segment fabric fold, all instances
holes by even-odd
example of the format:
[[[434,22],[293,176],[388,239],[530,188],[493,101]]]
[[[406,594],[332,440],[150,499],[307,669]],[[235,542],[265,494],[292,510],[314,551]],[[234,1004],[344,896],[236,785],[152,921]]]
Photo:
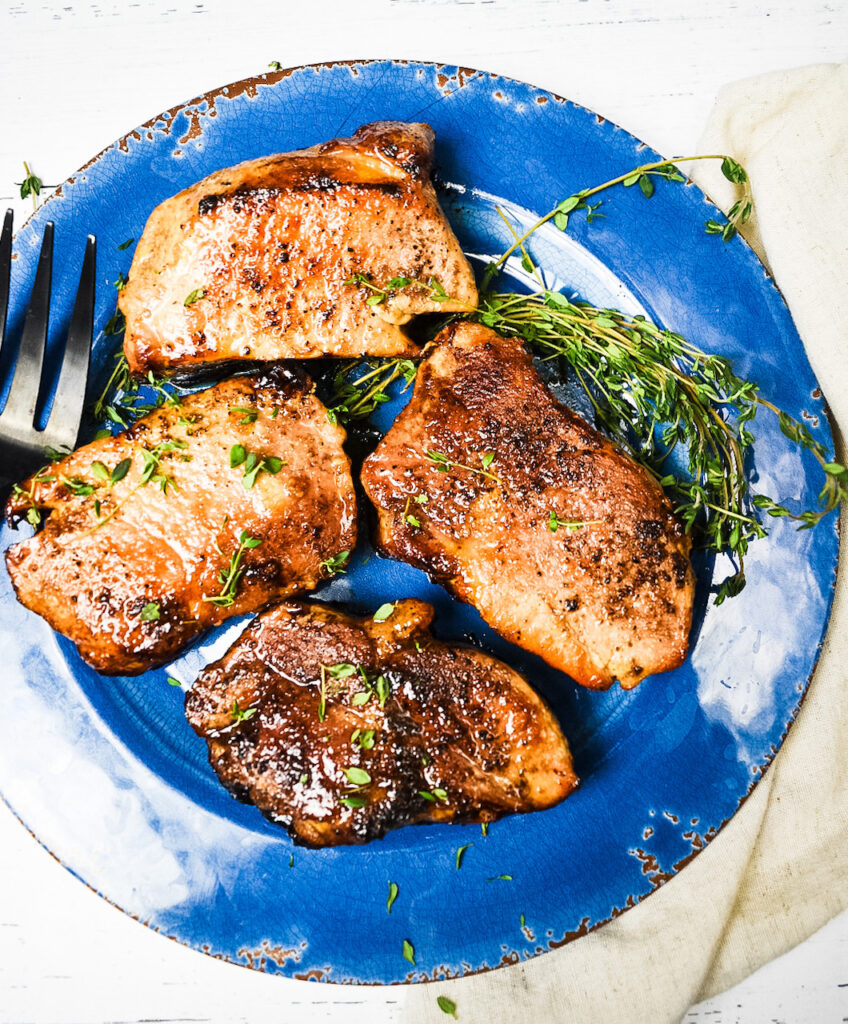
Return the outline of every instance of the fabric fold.
[[[444,1022],[435,998],[442,993],[455,1002],[463,1024],[511,1024],[526,1020],[602,1022],[679,1021],[692,1004],[726,989],[809,936],[848,905],[848,786],[848,744],[848,577],[843,556],[829,629],[815,675],[796,721],[774,762],[735,816],[686,869],[635,908],[599,930],[563,948],[522,964],[457,981],[406,988],[401,1021]],[[720,94],[697,151],[729,154],[746,167],[752,184],[756,213],[743,232],[769,267],[792,312],[812,366],[830,404],[835,431],[848,429],[848,202],[848,65],[824,65],[778,72],[728,85]],[[691,177],[726,211],[736,199],[736,191],[713,162],[694,166]]]

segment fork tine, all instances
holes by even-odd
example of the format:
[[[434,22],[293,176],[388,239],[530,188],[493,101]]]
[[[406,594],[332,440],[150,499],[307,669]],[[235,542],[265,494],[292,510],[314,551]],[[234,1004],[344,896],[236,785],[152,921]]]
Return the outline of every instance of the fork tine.
[[[93,332],[95,289],[96,241],[95,236],[89,235],[75,304],[68,332],[63,362],[53,404],[44,434],[45,443],[54,447],[67,446],[73,448],[76,444],[83,412]]]
[[[53,242],[53,222],[47,222],[45,228],[34,287],[26,316],[11,387],[6,404],[0,417],[0,427],[17,432],[29,430],[33,424],[40,383],[49,319],[49,306],[52,270]]]
[[[12,244],[13,209],[8,209],[5,215],[3,227],[0,236],[0,354],[2,351],[10,289],[10,283]]]

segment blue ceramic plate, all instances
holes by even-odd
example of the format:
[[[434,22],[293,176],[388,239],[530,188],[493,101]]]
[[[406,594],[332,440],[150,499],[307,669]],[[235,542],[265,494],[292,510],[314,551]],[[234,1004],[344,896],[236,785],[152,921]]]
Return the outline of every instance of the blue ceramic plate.
[[[315,595],[366,610],[400,597],[421,597],[437,606],[437,633],[445,639],[472,636],[527,675],[553,706],[572,745],[583,786],[556,809],[497,822],[485,838],[477,826],[408,827],[366,847],[305,851],[220,787],[182,713],[183,695],[160,670],[133,679],[102,679],[81,662],[72,646],[16,603],[5,571],[0,572],[0,647],[6,714],[0,716],[0,788],[12,809],[68,869],[126,912],[168,936],[223,959],[297,977],[380,983],[453,976],[527,958],[578,937],[644,898],[687,863],[733,815],[774,755],[801,703],[828,618],[838,550],[835,519],[802,534],[782,520],[749,553],[747,590],[716,608],[708,591],[730,568],[701,562],[691,653],[680,670],[646,680],[635,692],[591,693],[491,633],[471,608],[456,603],[413,568],[374,557],[363,542],[348,573]],[[437,176],[442,202],[468,254],[498,255],[510,241],[495,204],[519,226],[528,224],[560,199],[656,157],[637,140],[603,118],[548,93],[489,74],[417,63],[369,62],[300,68],[231,86],[163,114],[110,147],[59,189],[18,233],[11,324],[20,327],[45,220],[56,221],[59,274],[53,325],[57,337],[65,330],[86,233],[99,237],[98,333],[114,311],[114,280],[133,255],[117,246],[139,236],[154,205],[214,170],[246,159],[314,144],[376,119],[428,120],[437,133]],[[552,227],[534,236],[533,253],[554,284],[595,303],[643,312],[704,348],[727,356],[777,404],[807,421],[824,445],[832,443],[818,390],[784,301],[751,251],[738,239],[726,244],[704,233],[703,222],[717,212],[695,186],[660,182],[650,203],[634,188],[607,194],[602,221],[575,218],[567,236]],[[813,507],[818,479],[771,421],[758,422],[755,473],[761,490]],[[241,621],[211,635],[168,669],[186,683],[238,634]],[[115,342],[98,334],[94,357],[101,382]],[[400,887],[390,916],[385,910],[390,880]],[[404,938],[415,946],[415,967],[401,956]],[[384,428],[404,399],[381,411]],[[3,549],[21,536],[4,528]],[[458,872],[454,854],[470,843]]]

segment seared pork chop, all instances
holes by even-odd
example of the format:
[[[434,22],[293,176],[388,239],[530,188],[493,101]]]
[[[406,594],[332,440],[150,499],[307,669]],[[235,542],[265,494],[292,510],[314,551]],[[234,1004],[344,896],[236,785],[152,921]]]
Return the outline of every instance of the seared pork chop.
[[[19,600],[75,643],[84,659],[100,673],[133,675],[170,660],[202,630],[281,598],[314,588],[327,573],[327,564],[355,544],[356,506],[348,459],[341,448],[345,432],[332,424],[302,375],[274,371],[263,379],[235,378],[149,414],[122,434],[88,444],[20,484],[9,500],[6,513],[10,520],[45,517],[42,531],[9,549],[5,558]]]
[[[133,372],[165,371],[222,360],[415,355],[419,349],[400,328],[419,313],[467,309],[477,304],[473,274],[439,206],[430,180],[434,135],[428,125],[380,122],[362,127],[350,138],[338,139],[300,151],[261,158],[219,171],[158,206],[151,215],[135,253],[126,287],[120,292],[119,305],[126,318],[125,355]],[[393,282],[380,302],[373,288],[384,289]]]
[[[353,618],[330,606],[294,602],[277,605],[259,615],[219,662],[204,670],[185,699],[189,724],[208,741],[210,761],[223,784],[239,799],[255,804],[269,819],[288,828],[296,842],[311,846],[363,843],[405,824],[428,822],[486,822],[506,814],[548,808],[566,797],[577,785],[567,744],[549,710],[521,676],[498,660],[475,649],[439,643],[430,635],[433,607],[417,600],[404,600],[378,611],[377,620]]]
[[[466,323],[446,328],[419,369],[412,399],[365,465],[361,480],[379,512],[378,538],[381,552],[422,568],[461,599],[471,602],[500,634],[591,688],[606,689],[616,680],[629,689],[648,674],[678,666],[686,655],[695,581],[689,561],[690,542],[659,485],[645,471],[551,395],[519,340],[503,338],[483,326]]]

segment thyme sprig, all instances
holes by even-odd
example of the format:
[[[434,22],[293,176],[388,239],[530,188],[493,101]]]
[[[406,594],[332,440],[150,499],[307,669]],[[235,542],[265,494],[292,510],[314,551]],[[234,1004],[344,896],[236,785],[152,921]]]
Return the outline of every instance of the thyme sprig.
[[[151,449],[142,447],[138,449],[142,459],[143,466],[138,488],[151,483],[158,485],[162,491],[166,493],[168,486],[178,489],[176,482],[172,476],[164,472],[161,463],[164,456],[179,449],[184,449],[188,447],[187,442],[176,439],[171,439],[159,443]]]
[[[743,195],[730,210],[727,222],[723,224],[711,219],[704,224],[708,234],[720,234],[724,241],[728,241],[735,236],[739,227],[749,219],[753,210],[753,198],[747,174],[739,163],[724,153],[686,156],[643,164],[596,186],[580,190],[557,203],[549,212],[540,218],[512,243],[498,259],[490,263],[486,269],[482,283],[482,291],[486,290],[496,274],[517,250],[521,250],[525,260],[530,261],[522,246],[541,226],[550,221],[561,231],[566,231],[574,214],[583,211],[589,223],[605,215],[596,213],[603,201],[591,204],[586,200],[618,185],[625,187],[638,186],[647,200],[653,197],[655,190],[653,178],[682,182],[686,180],[675,165],[682,163],[700,160],[722,160],[721,172],[730,181],[743,187]]]
[[[229,607],[234,604],[238,590],[239,583],[245,570],[242,563],[246,551],[256,548],[262,543],[262,539],[249,536],[245,530],[240,531],[237,548],[231,557],[228,565],[220,570],[218,580],[222,588],[219,594],[211,596],[204,595],[202,601],[221,607]]]
[[[401,377],[405,382],[402,391],[406,391],[415,378],[416,364],[406,357],[382,361],[374,360],[346,362],[337,372],[333,380],[331,397],[328,404],[327,415],[331,423],[345,423],[366,418],[380,405],[391,400],[387,388]]]
[[[102,391],[91,408],[91,415],[95,421],[100,422],[105,418],[123,428],[127,427],[139,417],[165,405],[178,406],[182,399],[167,380],[156,377],[151,370],[143,380],[135,379],[132,375],[123,352],[119,349],[114,355],[115,365]]]
[[[589,526],[602,524],[600,520],[571,520],[560,517],[556,511],[551,511],[548,518],[547,523],[548,528],[551,533],[556,533],[559,528],[563,528],[570,533],[575,532]]]
[[[730,551],[738,558],[738,571],[719,586],[716,604],[741,591],[745,584],[744,559],[750,541],[767,533],[755,513],[758,509],[772,516],[795,519],[803,530],[816,524],[848,496],[848,469],[833,460],[806,427],[761,396],[757,384],[736,376],[728,359],[706,354],[674,332],[662,329],[644,318],[569,300],[558,292],[544,291],[529,295],[483,293],[478,311],[471,317],[507,336],[520,336],[544,359],[565,359],[591,402],[599,426],[660,482],[670,496],[688,531],[697,528],[704,546],[717,552]],[[777,415],[782,433],[815,456],[826,474],[817,509],[794,512],[769,496],[750,494],[746,462],[755,441],[749,425],[761,407]],[[664,465],[678,445],[685,450],[688,478],[669,473]]]
[[[27,162],[25,160],[23,164],[25,171],[26,177],[20,184],[20,198],[24,199],[30,196],[32,197],[34,212],[37,208],[38,198],[44,185],[42,179],[31,170]]]
[[[343,550],[337,554],[326,559],[320,563],[320,568],[330,577],[340,574],[345,574],[347,570],[345,568],[350,556],[350,550]]]
[[[351,277],[344,281],[343,285],[348,287],[353,286],[363,288],[371,292],[365,303],[370,306],[380,305],[386,302],[399,292],[409,289],[427,292],[426,297],[432,301],[439,303],[447,301],[451,298],[437,278],[431,276],[426,282],[419,279],[402,276],[395,276],[381,286],[374,283],[370,275],[362,273],[354,273]]]
[[[492,453],[481,453],[480,457],[483,468],[479,468],[452,460],[444,453],[434,450],[428,450],[425,454],[426,459],[432,463],[437,472],[446,473],[456,468],[483,477],[502,483],[497,475],[488,471],[493,459]]]
[[[50,466],[45,466],[34,475],[29,490],[25,489],[18,483],[13,483],[13,494],[27,498],[29,502],[29,506],[26,511],[27,522],[34,527],[38,527],[41,523],[43,518],[41,511],[36,505],[35,490],[37,485],[56,481],[56,476],[50,474]]]

